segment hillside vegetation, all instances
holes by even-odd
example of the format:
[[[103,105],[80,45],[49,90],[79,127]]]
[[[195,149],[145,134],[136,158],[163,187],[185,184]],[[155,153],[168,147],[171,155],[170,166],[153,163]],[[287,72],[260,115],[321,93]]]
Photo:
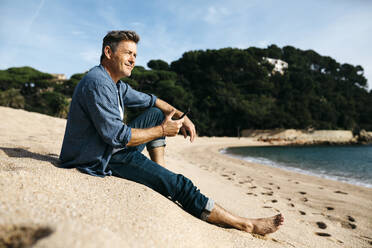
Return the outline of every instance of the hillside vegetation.
[[[289,46],[281,48],[272,45],[265,49],[251,47],[247,49],[226,48],[217,50],[186,51],[180,59],[169,64],[161,60],[151,60],[148,64],[149,70],[137,65],[132,73],[131,77],[123,80],[138,90],[154,94],[170,103],[181,110],[191,109],[190,118],[195,122],[199,135],[218,136],[237,136],[237,130],[252,129],[292,128],[299,129],[325,129],[372,130],[372,91],[368,91],[367,81],[362,67],[339,63],[331,57],[322,56],[312,50],[305,51]],[[49,74],[40,72],[30,67],[20,67],[0,71],[0,105],[24,109],[66,118],[70,101],[75,87],[85,73],[75,74],[68,80],[59,81]],[[288,67],[283,74],[273,71],[274,66],[264,58],[280,59],[288,63]],[[126,119],[130,119],[137,114],[139,110],[128,110]]]

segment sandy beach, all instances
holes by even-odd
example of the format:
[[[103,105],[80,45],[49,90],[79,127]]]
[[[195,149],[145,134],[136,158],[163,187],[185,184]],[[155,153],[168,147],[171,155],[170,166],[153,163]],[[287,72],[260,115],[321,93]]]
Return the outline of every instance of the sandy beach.
[[[264,237],[212,225],[198,219],[183,211],[181,207],[143,185],[115,177],[98,178],[81,173],[74,169],[61,169],[56,167],[65,128],[66,120],[26,111],[0,107],[0,247],[25,247],[29,244],[35,243],[34,247],[270,247],[372,247],[372,189],[287,171],[258,164],[249,163],[221,154],[219,149],[234,146],[267,145],[252,138],[215,138],[199,137],[193,144],[179,136],[167,140],[166,158],[167,168],[190,178],[200,189],[203,193],[230,211],[246,217],[268,217],[280,212],[285,216],[285,224],[275,233]]]

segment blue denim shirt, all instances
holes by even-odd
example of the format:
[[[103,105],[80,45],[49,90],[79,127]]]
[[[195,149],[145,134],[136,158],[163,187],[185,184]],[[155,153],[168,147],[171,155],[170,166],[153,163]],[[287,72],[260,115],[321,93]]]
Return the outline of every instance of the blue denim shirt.
[[[83,78],[75,88],[71,103],[63,142],[60,157],[60,167],[65,168],[76,168],[83,172],[97,176],[111,175],[111,171],[106,169],[108,163],[111,157],[113,148],[124,148],[131,138],[131,128],[124,124],[120,116],[119,107],[119,100],[117,91],[119,88],[121,104],[124,112],[124,106],[129,107],[151,107],[155,104],[156,98],[154,95],[142,93],[133,89],[127,84],[121,81],[116,84],[101,64],[91,69]]]

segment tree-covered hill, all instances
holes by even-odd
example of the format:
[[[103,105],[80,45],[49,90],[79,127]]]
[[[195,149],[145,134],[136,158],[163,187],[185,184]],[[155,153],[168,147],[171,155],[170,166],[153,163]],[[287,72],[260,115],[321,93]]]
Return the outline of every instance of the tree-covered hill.
[[[312,127],[318,129],[352,129],[357,127],[372,130],[372,123],[371,92],[367,92],[367,82],[364,76],[362,67],[345,64],[341,64],[329,57],[322,56],[311,50],[305,51],[288,46],[282,48],[272,45],[266,49],[250,48],[244,50],[228,48],[219,50],[193,51],[183,54],[182,58],[172,63],[171,68],[186,82],[181,85],[194,96],[193,112],[196,120],[199,124],[200,132],[209,135],[235,135],[237,127],[261,129],[272,128],[305,128]],[[272,65],[265,61],[265,57],[280,59],[288,63],[288,68],[283,75],[279,73],[272,73]]]
[[[183,111],[191,107],[190,117],[196,124],[199,135],[228,136],[237,136],[237,129],[307,128],[324,129],[361,129],[372,130],[372,91],[368,92],[367,83],[362,67],[339,63],[330,57],[322,56],[311,50],[304,51],[290,46],[279,48],[274,44],[265,49],[251,47],[247,49],[226,48],[217,50],[191,51],[184,53],[180,59],[169,64],[161,60],[151,60],[148,64],[149,70],[137,65],[129,78],[123,79],[135,89],[157,95]],[[68,105],[75,87],[84,74],[75,74],[69,80],[56,81],[51,74],[42,73],[29,67],[0,70],[0,105],[25,109],[62,117],[67,117]],[[274,66],[266,58],[279,59],[288,63],[288,67],[282,73],[274,72]],[[129,110],[127,118],[130,119],[139,111]]]

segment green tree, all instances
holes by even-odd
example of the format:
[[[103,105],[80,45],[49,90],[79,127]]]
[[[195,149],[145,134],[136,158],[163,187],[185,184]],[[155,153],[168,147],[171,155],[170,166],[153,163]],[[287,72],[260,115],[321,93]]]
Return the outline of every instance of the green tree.
[[[148,67],[154,70],[169,70],[170,68],[168,63],[162,60],[150,60],[147,64]]]
[[[21,90],[12,88],[5,91],[0,91],[0,105],[2,106],[16,108],[24,108],[25,104],[25,100],[23,96],[20,93],[20,91]]]

